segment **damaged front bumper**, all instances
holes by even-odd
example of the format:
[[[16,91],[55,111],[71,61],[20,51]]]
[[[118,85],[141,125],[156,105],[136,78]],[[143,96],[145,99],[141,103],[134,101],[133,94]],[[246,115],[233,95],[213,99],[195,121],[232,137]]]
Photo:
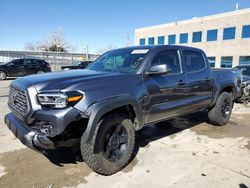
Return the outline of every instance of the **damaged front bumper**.
[[[11,112],[5,116],[5,122],[8,127],[13,133],[23,144],[32,149],[39,150],[54,149],[58,148],[57,143],[53,142],[53,138],[63,133],[67,127],[71,123],[78,120],[82,116],[78,110],[71,108],[62,110],[54,111],[47,111],[41,110],[36,112],[34,115],[35,120],[33,124],[27,125],[20,120]],[[46,129],[43,127],[46,126]],[[49,121],[49,126],[48,124]]]
[[[38,150],[41,149],[55,149],[55,145],[50,139],[50,138],[45,135],[33,130],[29,127],[25,125],[14,116],[13,113],[10,113],[5,116],[5,122],[8,127],[13,133],[23,144],[32,149]]]

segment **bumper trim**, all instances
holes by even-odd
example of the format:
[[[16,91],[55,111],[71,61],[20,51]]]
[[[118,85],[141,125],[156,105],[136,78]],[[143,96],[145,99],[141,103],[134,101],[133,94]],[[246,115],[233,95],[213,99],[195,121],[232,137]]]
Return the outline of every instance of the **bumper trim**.
[[[5,116],[5,123],[15,136],[25,145],[30,148],[35,150],[46,149],[55,149],[55,144],[46,136],[42,134],[32,130],[17,119],[13,114],[14,113],[10,113]]]

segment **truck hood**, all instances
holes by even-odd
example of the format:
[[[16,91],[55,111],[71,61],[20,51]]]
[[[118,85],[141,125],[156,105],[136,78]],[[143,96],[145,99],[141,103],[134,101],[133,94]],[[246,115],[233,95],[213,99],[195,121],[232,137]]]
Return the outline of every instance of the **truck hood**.
[[[123,75],[124,78],[125,74],[119,73],[103,72],[88,70],[75,70],[73,71],[72,71],[48,73],[37,75],[26,76],[13,81],[13,83],[20,86],[20,87],[27,88],[31,86],[35,86],[35,87],[38,92],[55,91],[57,92],[66,88],[76,86],[80,84],[89,84],[93,85],[104,84],[104,78],[108,78],[111,82],[113,78],[119,77]]]

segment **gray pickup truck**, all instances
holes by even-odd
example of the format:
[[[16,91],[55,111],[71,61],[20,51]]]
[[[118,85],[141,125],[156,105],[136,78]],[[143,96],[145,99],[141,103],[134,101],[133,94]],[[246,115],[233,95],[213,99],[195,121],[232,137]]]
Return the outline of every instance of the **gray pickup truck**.
[[[87,165],[96,172],[105,175],[112,175],[127,165],[131,159],[135,144],[135,132],[147,125],[163,121],[177,116],[202,110],[206,110],[211,123],[222,126],[228,123],[232,111],[234,100],[238,90],[236,79],[232,71],[218,70],[214,72],[210,69],[208,59],[202,50],[194,48],[179,46],[147,46],[123,48],[110,51],[100,57],[84,70],[71,71],[60,73],[49,73],[24,77],[11,82],[8,105],[11,112],[5,116],[5,122],[9,128],[23,144],[33,149],[40,151],[62,147],[71,147],[78,144],[83,158]]]

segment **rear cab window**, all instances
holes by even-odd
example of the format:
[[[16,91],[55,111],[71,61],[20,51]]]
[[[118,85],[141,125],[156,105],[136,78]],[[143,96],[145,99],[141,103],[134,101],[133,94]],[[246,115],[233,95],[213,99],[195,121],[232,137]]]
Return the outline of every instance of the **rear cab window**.
[[[187,73],[195,72],[200,71],[201,71],[206,68],[206,63],[201,52],[195,51],[190,51],[186,50],[184,51],[183,52],[183,61],[184,59],[183,66],[184,66]]]

